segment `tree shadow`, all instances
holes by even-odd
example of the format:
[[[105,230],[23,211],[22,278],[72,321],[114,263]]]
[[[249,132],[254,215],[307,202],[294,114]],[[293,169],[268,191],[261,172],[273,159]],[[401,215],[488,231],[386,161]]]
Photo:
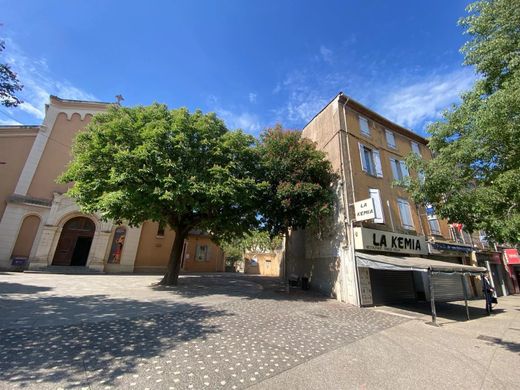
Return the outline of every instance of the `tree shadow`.
[[[435,304],[437,317],[454,322],[467,321],[465,304],[457,302],[436,302]],[[419,313],[425,315],[431,315],[431,306],[430,302],[418,301],[412,302],[389,304],[385,306],[410,312]],[[482,299],[482,307],[468,306],[470,320],[474,320],[489,316],[488,315],[484,306],[484,302]],[[500,314],[504,312],[504,309],[493,309],[493,314]]]
[[[496,345],[514,353],[520,354],[520,343],[505,341],[503,339],[495,337],[483,335],[481,335],[476,338],[483,341],[484,341],[491,345]]]
[[[42,286],[36,286],[18,283],[0,282],[0,291],[4,294],[31,294],[46,291],[52,290],[52,287]]]
[[[304,291],[300,288],[291,288],[288,290],[278,277],[273,277],[250,274],[242,274],[221,273],[217,274],[186,274],[179,278],[177,286],[171,286],[153,285],[149,287],[155,291],[166,291],[170,292],[174,295],[190,298],[195,298],[217,296],[221,296],[232,297],[240,299],[263,299],[293,301],[326,301],[331,299],[319,291]]]
[[[37,317],[47,312],[58,322],[72,319],[76,323],[51,326],[16,327],[0,329],[0,381],[13,387],[17,385],[23,387],[40,383],[64,384],[66,386],[88,386],[94,382],[111,385],[122,375],[135,372],[137,366],[144,361],[163,355],[180,343],[196,340],[205,340],[209,335],[221,332],[212,318],[232,315],[225,311],[213,309],[190,303],[174,303],[166,301],[143,302],[131,299],[115,299],[102,295],[78,297],[40,297],[32,301],[34,312],[30,314]],[[132,318],[132,312],[138,312],[143,316]],[[0,306],[4,306],[6,299],[1,299]],[[162,314],[145,314],[154,311]]]

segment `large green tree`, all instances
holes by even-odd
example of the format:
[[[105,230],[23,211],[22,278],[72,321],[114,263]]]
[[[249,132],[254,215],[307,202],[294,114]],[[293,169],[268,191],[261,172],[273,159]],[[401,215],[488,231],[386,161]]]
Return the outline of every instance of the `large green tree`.
[[[334,194],[333,184],[337,178],[325,153],[317,149],[313,142],[303,137],[299,131],[284,130],[280,125],[267,130],[261,134],[258,150],[260,163],[260,178],[269,184],[268,188],[264,191],[259,209],[261,217],[262,227],[273,237],[285,235],[291,230],[303,229],[309,227],[319,227],[321,223],[332,211]]]
[[[0,63],[0,105],[3,105],[7,107],[14,107],[18,106],[22,102],[19,97],[16,96],[17,92],[21,91],[23,87],[19,80],[18,81],[17,75],[11,68],[9,64],[5,63]],[[0,40],[0,54],[4,51],[5,47],[5,41]]]
[[[462,48],[466,64],[474,67],[480,76],[472,90],[463,95],[462,102],[445,112],[443,119],[428,127],[431,135],[430,144],[433,154],[432,161],[421,161],[413,157],[408,160],[412,167],[425,173],[425,181],[412,180],[408,187],[417,202],[434,204],[438,215],[451,221],[463,223],[470,232],[482,228],[494,242],[520,243],[520,2],[516,0],[494,0],[473,2],[467,9],[469,15],[459,21],[471,39]]]
[[[85,212],[99,212],[102,217],[135,225],[151,220],[170,226],[176,233],[166,274],[160,283],[175,286],[179,275],[183,242],[191,229],[201,229],[219,237],[230,237],[242,234],[258,224],[256,208],[263,184],[256,177],[257,161],[253,137],[240,131],[229,131],[221,120],[213,114],[204,114],[198,110],[192,113],[185,109],[170,110],[164,105],[154,104],[146,107],[128,108],[113,106],[105,113],[97,114],[85,130],[78,134],[73,147],[73,160],[61,178],[61,182],[74,182],[69,193]]]

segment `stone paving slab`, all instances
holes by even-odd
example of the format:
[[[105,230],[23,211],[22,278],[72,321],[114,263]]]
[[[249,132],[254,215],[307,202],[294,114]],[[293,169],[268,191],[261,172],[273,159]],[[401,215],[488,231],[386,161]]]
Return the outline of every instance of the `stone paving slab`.
[[[132,298],[136,306],[135,316],[110,317],[103,321],[99,321],[100,312],[96,311],[94,321],[82,320],[71,324],[55,316],[58,325],[20,328],[10,327],[0,329],[0,388],[74,388],[105,389],[109,388],[164,389],[241,389],[261,382],[307,362],[321,355],[407,321],[408,319],[369,310],[365,310],[310,295],[290,295],[278,293],[272,289],[251,288],[247,283],[256,283],[251,280],[239,280],[231,284],[229,296],[217,294],[219,286],[195,297],[187,297],[199,287],[169,300],[161,313],[149,313],[140,306],[148,304],[160,308],[165,291],[156,291]],[[210,280],[196,279],[195,285],[210,285]],[[77,309],[82,307],[81,300],[73,300]],[[86,298],[86,309],[94,302]],[[117,305],[113,302],[104,309]],[[112,295],[106,299],[116,300]],[[156,293],[162,298],[153,298]]]

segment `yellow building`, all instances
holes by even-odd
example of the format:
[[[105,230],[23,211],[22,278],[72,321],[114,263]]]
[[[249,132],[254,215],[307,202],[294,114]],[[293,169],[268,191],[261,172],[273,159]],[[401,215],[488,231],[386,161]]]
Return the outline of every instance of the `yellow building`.
[[[447,222],[436,218],[433,210],[427,210],[414,204],[405,190],[396,183],[410,175],[414,176],[417,172],[409,172],[403,160],[411,153],[416,153],[420,158],[431,159],[431,153],[427,145],[427,140],[410,130],[396,124],[352,99],[340,93],[315,116],[303,129],[302,135],[316,143],[317,147],[325,152],[340,178],[338,185],[334,217],[320,239],[312,231],[293,231],[289,239],[290,249],[287,254],[287,274],[308,275],[312,286],[342,301],[360,305],[366,305],[398,301],[428,299],[429,293],[426,272],[414,272],[410,264],[410,272],[396,272],[397,266],[390,264],[377,266],[378,261],[396,261],[397,257],[414,258],[421,266],[421,259],[435,259],[453,264],[454,268],[462,269],[464,265],[473,265],[469,256],[474,246],[451,241],[450,228]],[[439,300],[449,300],[462,298],[465,287],[470,296],[478,293],[473,277],[451,277],[447,273],[437,275],[433,278]],[[363,220],[362,214],[356,214],[355,203],[362,201],[374,214],[369,220]]]
[[[52,265],[63,266],[84,266],[92,270],[110,272],[161,272],[165,270],[175,235],[173,231],[159,227],[157,223],[147,222],[138,227],[120,226],[111,221],[102,221],[98,215],[84,215],[73,200],[65,195],[68,185],[56,183],[56,179],[64,170],[71,157],[71,145],[75,135],[87,125],[94,114],[105,111],[111,103],[69,100],[51,96],[42,125],[35,126],[0,126],[0,269],[12,269],[14,265],[29,262],[29,269],[41,269]],[[187,272],[224,272],[224,255],[221,249],[210,240],[208,236],[199,232],[191,232],[184,245],[182,269]]]

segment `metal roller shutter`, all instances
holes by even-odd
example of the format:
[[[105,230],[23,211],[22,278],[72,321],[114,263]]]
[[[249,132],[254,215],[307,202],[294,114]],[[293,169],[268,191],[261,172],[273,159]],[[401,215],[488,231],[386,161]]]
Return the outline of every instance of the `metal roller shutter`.
[[[373,304],[379,304],[396,303],[405,301],[416,300],[413,278],[413,272],[407,271],[391,271],[370,269],[370,275],[373,298]]]
[[[439,302],[444,302],[460,300],[464,300],[464,294],[462,282],[460,274],[433,274],[433,281],[435,300]]]

